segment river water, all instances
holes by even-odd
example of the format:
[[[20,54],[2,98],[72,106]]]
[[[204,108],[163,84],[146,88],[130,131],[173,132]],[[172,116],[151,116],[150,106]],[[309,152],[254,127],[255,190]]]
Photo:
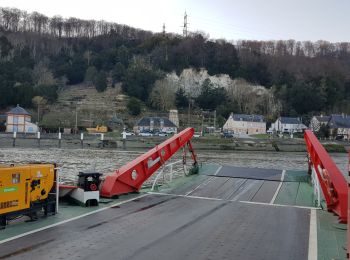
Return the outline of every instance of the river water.
[[[41,162],[58,163],[61,167],[61,178],[65,181],[74,181],[79,171],[95,171],[103,173],[105,175],[110,174],[123,165],[145,152],[141,150],[137,151],[130,151],[90,149],[57,149],[53,148],[49,149],[21,148],[6,148],[0,150],[0,163],[10,164],[11,163],[18,164],[34,162]],[[307,170],[306,153],[300,152],[278,152],[230,151],[197,151],[199,162],[205,163],[228,164],[238,166],[263,168],[272,169],[301,170]],[[330,154],[342,172],[347,176],[347,154]],[[174,155],[173,161],[181,158],[181,153]]]

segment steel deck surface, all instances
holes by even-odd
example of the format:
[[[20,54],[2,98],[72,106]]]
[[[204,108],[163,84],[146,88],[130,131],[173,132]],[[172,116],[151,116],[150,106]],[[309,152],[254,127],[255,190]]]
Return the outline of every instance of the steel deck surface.
[[[157,193],[144,194],[119,205],[55,226],[3,243],[0,240],[0,259],[144,259],[273,259],[306,259],[310,257],[309,239],[311,218],[310,213],[315,208],[309,207],[312,202],[302,201],[304,207],[297,206],[300,197],[313,191],[306,185],[302,190],[299,183],[283,187],[281,180],[273,180],[279,173],[268,170],[267,179],[242,178],[212,175],[201,175],[187,177],[180,180],[175,180],[176,185],[164,189]],[[251,174],[247,168],[244,173],[248,173],[248,177],[256,175],[258,171],[255,168]],[[225,166],[216,171],[217,175],[224,167],[224,172],[229,174],[229,167]],[[278,204],[286,202],[286,205],[275,205],[276,200]],[[297,193],[291,188],[298,187]],[[234,173],[238,167],[232,167]]]
[[[254,205],[237,202],[208,200],[171,196],[149,195],[134,201],[90,216],[26,236],[0,245],[0,258],[21,259],[283,259],[307,259],[309,228],[309,210],[284,207],[279,207],[260,205]]]
[[[282,170],[270,169],[253,168],[241,167],[237,167],[228,165],[224,165],[217,171],[219,172],[214,173],[215,176],[228,177],[239,178],[252,179],[265,180],[276,181],[280,181],[281,179],[282,174]]]

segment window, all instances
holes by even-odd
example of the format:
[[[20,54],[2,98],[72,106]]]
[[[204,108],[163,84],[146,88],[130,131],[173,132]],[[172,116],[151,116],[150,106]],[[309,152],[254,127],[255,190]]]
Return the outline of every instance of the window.
[[[12,175],[12,182],[13,184],[17,184],[20,183],[20,173],[15,173],[13,174]]]
[[[13,118],[13,122],[14,124],[18,124],[19,119],[18,116],[14,116]]]

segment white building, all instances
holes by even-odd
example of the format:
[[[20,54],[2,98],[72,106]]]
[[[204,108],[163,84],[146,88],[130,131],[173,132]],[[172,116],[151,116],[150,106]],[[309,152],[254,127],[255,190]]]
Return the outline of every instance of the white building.
[[[35,124],[31,123],[31,115],[24,109],[18,105],[14,108],[7,112],[6,127],[6,132],[30,133],[34,133],[38,132],[38,126]]]
[[[304,132],[302,131],[308,128],[301,122],[300,118],[288,117],[279,117],[274,124],[273,122],[268,132],[273,133],[293,133]]]
[[[266,133],[266,122],[264,122],[264,117],[260,115],[255,115],[235,114],[231,114],[227,121],[226,122],[223,127],[223,131],[226,132],[232,132],[236,134],[240,133],[243,134],[261,134]]]

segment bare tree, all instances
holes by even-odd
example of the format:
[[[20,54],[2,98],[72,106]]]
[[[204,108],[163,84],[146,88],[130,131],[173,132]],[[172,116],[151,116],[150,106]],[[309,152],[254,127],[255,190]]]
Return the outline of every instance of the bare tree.
[[[176,86],[175,86],[173,81],[167,79],[163,79],[155,82],[155,84],[150,95],[150,101],[152,105],[154,107],[163,111],[166,111],[170,109],[175,107],[175,96]]]
[[[37,120],[39,123],[40,119],[40,109],[44,109],[42,108],[47,104],[47,100],[44,97],[40,96],[35,96],[34,98],[33,96],[32,103],[37,106]]]

